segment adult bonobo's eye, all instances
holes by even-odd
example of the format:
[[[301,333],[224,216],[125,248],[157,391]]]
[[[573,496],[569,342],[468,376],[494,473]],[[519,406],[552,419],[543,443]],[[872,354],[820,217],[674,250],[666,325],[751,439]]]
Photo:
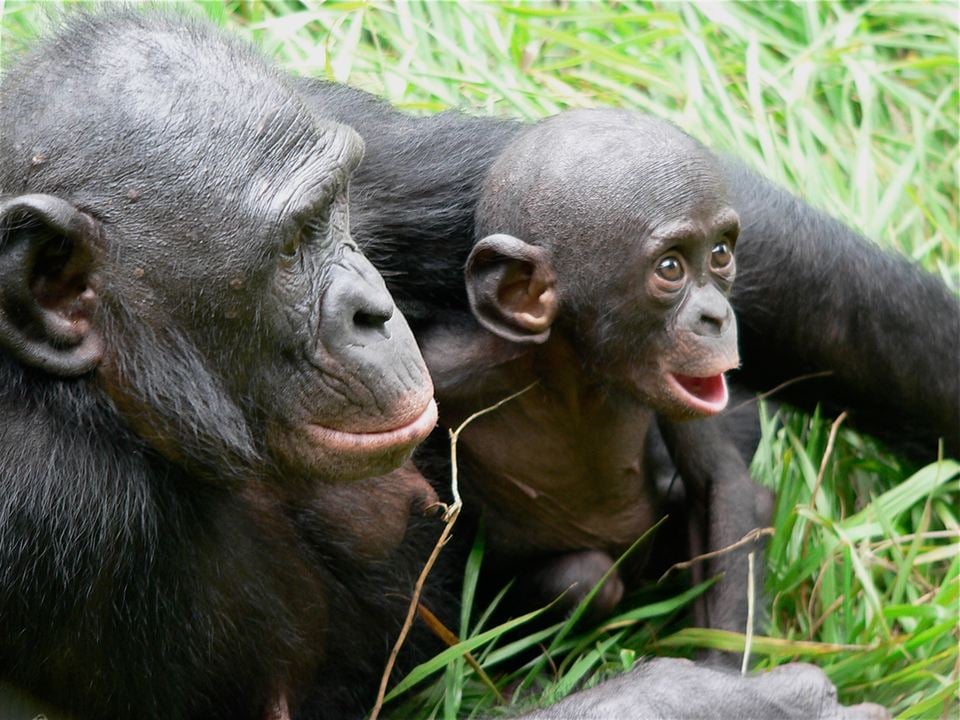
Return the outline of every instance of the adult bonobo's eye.
[[[733,252],[731,246],[727,241],[723,240],[714,244],[711,251],[711,264],[714,269],[723,269],[729,266],[733,259]]]
[[[669,282],[673,283],[681,281],[684,276],[684,269],[681,259],[675,255],[666,255],[659,260],[656,266],[656,272],[659,277]]]
[[[280,250],[281,257],[287,261],[295,259],[298,255],[301,249],[304,238],[304,229],[300,228],[286,239]]]

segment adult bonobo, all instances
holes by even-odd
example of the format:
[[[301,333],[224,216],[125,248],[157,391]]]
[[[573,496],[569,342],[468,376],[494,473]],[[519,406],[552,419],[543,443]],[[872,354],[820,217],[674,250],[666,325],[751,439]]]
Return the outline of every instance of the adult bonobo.
[[[384,654],[384,623],[400,616],[414,563],[388,547],[375,549],[381,565],[342,552],[340,521],[310,509],[352,511],[343,482],[392,470],[430,432],[436,417],[431,384],[406,322],[348,232],[347,185],[364,147],[354,131],[313,114],[288,86],[286,78],[243,45],[220,37],[205,26],[156,14],[121,13],[75,17],[5,74],[0,97],[0,604],[0,683],[86,718],[265,718],[271,708],[293,707],[315,690],[315,677],[350,688],[325,704],[331,718],[359,712],[351,683],[359,674],[373,684]],[[400,514],[400,532],[423,491],[413,482],[406,500],[384,500]]]

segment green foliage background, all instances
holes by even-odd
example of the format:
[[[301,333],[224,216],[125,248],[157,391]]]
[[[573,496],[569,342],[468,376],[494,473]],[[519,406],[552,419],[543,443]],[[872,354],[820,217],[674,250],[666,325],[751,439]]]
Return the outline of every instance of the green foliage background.
[[[350,82],[419,114],[455,108],[473,113],[534,119],[572,107],[614,106],[634,108],[669,118],[709,145],[738,154],[765,174],[885,245],[906,254],[956,288],[960,282],[960,247],[957,240],[960,82],[956,2],[706,3],[634,2],[321,2],[290,0],[226,2],[156,3],[203,14],[251,39],[293,72]],[[752,648],[762,667],[807,658],[825,667],[846,701],[868,699],[885,704],[901,718],[957,716],[960,572],[957,463],[946,461],[918,470],[841,426],[833,452],[824,460],[830,420],[789,413],[768,423],[753,467],[758,480],[777,488],[776,535],[769,546],[767,596],[771,604],[770,625]],[[471,598],[483,547],[479,544],[467,569],[460,634],[500,690],[521,682],[545,702],[627,666],[643,654],[679,652],[704,647],[742,647],[742,637],[681,626],[685,595],[672,588],[645,588],[626,601],[623,613],[596,629],[572,622],[535,635],[491,629]],[[418,669],[408,681],[420,689],[412,699],[386,706],[397,717],[469,717],[499,704],[495,692],[462,660],[443,657]],[[0,62],[36,34],[68,2],[0,2]],[[526,647],[548,646],[550,655],[510,666]]]

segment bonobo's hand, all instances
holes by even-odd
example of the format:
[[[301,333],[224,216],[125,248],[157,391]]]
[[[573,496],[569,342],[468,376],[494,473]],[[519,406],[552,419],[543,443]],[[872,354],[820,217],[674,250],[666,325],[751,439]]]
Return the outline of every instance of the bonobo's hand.
[[[523,716],[524,720],[870,720],[890,719],[889,713],[878,705],[867,704],[845,707],[838,704],[836,689],[823,672],[813,665],[799,663],[782,666],[765,673],[746,676],[709,668],[683,659],[659,658],[644,663],[631,672],[569,697],[555,705]]]

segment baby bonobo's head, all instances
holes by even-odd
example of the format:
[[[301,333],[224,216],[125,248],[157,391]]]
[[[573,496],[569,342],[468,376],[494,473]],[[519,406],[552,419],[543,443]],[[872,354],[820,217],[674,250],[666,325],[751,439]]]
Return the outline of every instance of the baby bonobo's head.
[[[724,408],[728,398],[723,373],[738,365],[736,322],[727,298],[736,271],[733,253],[739,229],[738,214],[730,207],[715,157],[703,146],[668,122],[625,110],[583,110],[560,114],[527,129],[501,153],[486,179],[477,210],[477,241],[466,268],[467,287],[475,317],[491,332],[516,343],[543,343],[552,332],[569,334],[586,367],[611,384],[627,390],[655,409],[673,419],[715,414]]]

